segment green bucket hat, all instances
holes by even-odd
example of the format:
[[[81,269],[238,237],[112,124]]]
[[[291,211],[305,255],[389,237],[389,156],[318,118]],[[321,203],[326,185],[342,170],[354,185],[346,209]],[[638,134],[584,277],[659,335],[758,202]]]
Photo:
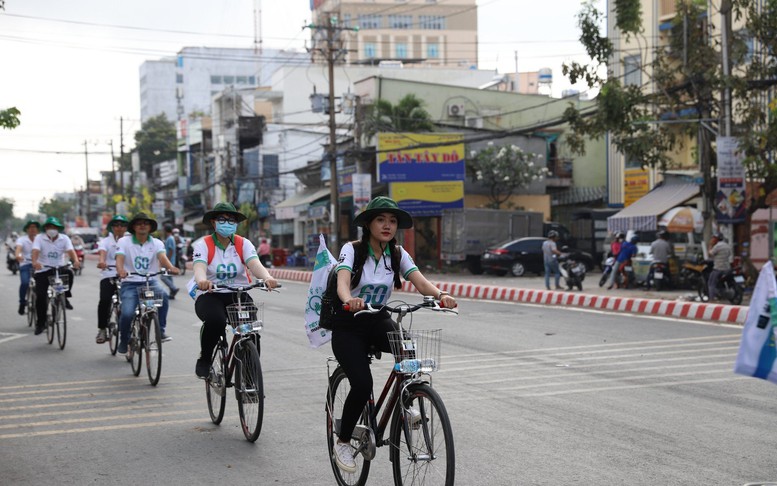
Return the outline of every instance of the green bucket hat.
[[[64,231],[64,225],[62,224],[58,218],[51,216],[46,219],[42,226],[44,227],[50,225],[57,227],[59,231]]]
[[[157,221],[153,219],[143,212],[138,212],[140,213],[135,214],[128,224],[128,231],[130,234],[134,234],[134,226],[136,222],[143,221],[149,221],[151,225],[150,234],[156,231],[158,227]]]
[[[239,223],[245,220],[247,217],[238,211],[233,204],[226,202],[219,202],[209,211],[204,214],[202,221],[205,224],[210,224],[210,219],[215,219],[218,215],[225,214],[231,215],[235,217]]]
[[[353,222],[357,226],[368,226],[371,221],[380,213],[392,213],[397,217],[399,229],[408,229],[413,227],[413,220],[411,215],[407,212],[399,208],[396,202],[391,198],[384,196],[378,196],[371,200],[364,211],[357,215]]]
[[[123,223],[129,226],[129,221],[124,215],[118,214],[111,219],[107,225],[108,230],[110,231],[112,227],[115,223]]]
[[[39,222],[36,220],[32,220],[32,219],[27,221],[23,227],[23,231],[26,232],[29,227],[29,226],[33,225],[37,227],[39,231],[41,230],[41,226]]]

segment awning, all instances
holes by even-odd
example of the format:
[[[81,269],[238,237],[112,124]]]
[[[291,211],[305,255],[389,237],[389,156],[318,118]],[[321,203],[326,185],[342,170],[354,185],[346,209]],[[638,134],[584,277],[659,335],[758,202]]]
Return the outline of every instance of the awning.
[[[607,190],[603,187],[571,187],[568,190],[551,195],[551,201],[553,206],[562,205],[569,205],[580,204],[604,199]]]
[[[307,210],[309,204],[319,199],[330,196],[330,188],[305,188],[305,189],[288,198],[275,206],[275,219],[294,219],[301,212]]]
[[[673,207],[681,205],[699,194],[700,188],[697,184],[672,184],[657,187],[634,203],[607,219],[607,227],[610,232],[620,231],[625,232],[629,230],[640,231],[656,231],[658,217]]]

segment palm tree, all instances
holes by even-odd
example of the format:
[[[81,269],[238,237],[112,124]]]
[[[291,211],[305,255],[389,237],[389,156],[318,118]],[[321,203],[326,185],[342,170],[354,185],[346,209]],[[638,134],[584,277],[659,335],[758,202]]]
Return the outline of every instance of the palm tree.
[[[425,132],[434,130],[431,116],[423,107],[424,102],[412,94],[408,94],[395,105],[388,101],[380,99],[372,106],[366,117],[364,133],[369,140],[379,132]]]

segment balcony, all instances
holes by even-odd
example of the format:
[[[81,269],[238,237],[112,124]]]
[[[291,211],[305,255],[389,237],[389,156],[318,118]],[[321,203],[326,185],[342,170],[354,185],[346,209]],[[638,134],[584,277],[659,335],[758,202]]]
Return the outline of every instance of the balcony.
[[[554,187],[568,187],[572,185],[573,169],[572,159],[566,158],[555,158],[553,159],[549,159],[547,166],[549,173],[546,179],[546,185]]]

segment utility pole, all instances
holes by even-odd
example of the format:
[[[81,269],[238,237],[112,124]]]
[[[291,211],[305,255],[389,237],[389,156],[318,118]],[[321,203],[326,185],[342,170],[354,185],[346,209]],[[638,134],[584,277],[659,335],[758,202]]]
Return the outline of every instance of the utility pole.
[[[90,208],[89,187],[89,180],[88,157],[87,142],[85,139],[84,144],[85,166],[85,173],[86,177],[85,182],[85,187],[86,211],[85,217],[87,226],[91,223],[89,218],[91,207]]]
[[[116,172],[115,168],[116,164],[116,160],[114,154],[114,146],[112,138],[109,142],[111,150],[111,170],[112,174],[111,181],[111,199],[113,200],[116,190]],[[115,214],[115,200],[112,205]]]
[[[724,82],[723,97],[723,134],[727,137],[731,136],[731,105],[730,70],[729,41],[731,34],[731,18],[732,4],[731,0],[722,0],[720,8],[721,22],[722,73]]]
[[[126,201],[125,191],[124,178],[123,159],[124,154],[123,131],[123,117],[120,117],[120,150],[119,167],[121,183],[120,185],[121,187],[122,202]]]

